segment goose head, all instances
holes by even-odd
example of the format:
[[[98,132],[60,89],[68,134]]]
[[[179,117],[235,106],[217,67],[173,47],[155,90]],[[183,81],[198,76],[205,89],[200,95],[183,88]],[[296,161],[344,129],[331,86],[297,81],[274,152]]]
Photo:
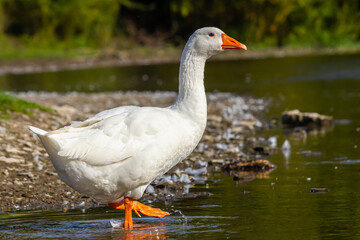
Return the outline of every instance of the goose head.
[[[221,30],[215,27],[205,27],[197,30],[191,35],[188,41],[186,48],[189,51],[195,52],[201,56],[205,57],[206,59],[223,51],[227,49],[233,49],[246,50],[247,48],[245,45],[232,38],[227,35]]]

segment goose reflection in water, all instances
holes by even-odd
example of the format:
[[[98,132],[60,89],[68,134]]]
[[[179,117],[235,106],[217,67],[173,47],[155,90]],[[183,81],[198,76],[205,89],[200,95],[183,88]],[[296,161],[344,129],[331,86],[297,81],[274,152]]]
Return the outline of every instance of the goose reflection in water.
[[[125,229],[122,227],[117,228],[113,228],[112,232],[111,233],[111,239],[116,240],[124,239],[128,240],[139,239],[167,239],[170,237],[166,234],[168,229],[164,223],[155,223],[153,224],[134,224],[133,229],[134,230],[129,230]]]

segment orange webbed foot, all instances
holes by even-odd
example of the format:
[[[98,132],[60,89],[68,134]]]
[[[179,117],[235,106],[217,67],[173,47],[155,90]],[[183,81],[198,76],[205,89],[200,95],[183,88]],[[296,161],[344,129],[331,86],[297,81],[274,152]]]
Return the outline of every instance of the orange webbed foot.
[[[169,213],[161,210],[157,208],[152,208],[137,201],[133,201],[133,199],[128,197],[124,197],[124,202],[116,203],[108,203],[108,204],[111,208],[118,209],[124,209],[125,213],[124,228],[131,230],[133,227],[132,215],[131,212],[133,211],[140,217],[141,217],[140,213],[144,214],[145,215],[154,217],[161,218],[167,215],[171,215]]]
[[[145,215],[158,218],[161,218],[165,216],[170,215],[168,212],[162,210],[157,208],[153,208],[143,204],[137,201],[134,201],[133,204],[133,211],[140,217],[141,217],[140,213],[144,214]]]
[[[114,209],[120,209],[125,210],[125,206],[124,202],[119,202],[121,203],[108,203],[108,206]]]
[[[133,201],[132,211],[133,211],[140,217],[141,217],[140,213],[142,213],[144,215],[160,218],[164,217],[165,216],[170,215],[168,212],[164,211],[160,210],[162,209],[154,208],[150,207],[137,201]],[[108,203],[109,206],[114,209],[120,209],[125,210],[125,206],[124,202],[119,202],[121,203]]]

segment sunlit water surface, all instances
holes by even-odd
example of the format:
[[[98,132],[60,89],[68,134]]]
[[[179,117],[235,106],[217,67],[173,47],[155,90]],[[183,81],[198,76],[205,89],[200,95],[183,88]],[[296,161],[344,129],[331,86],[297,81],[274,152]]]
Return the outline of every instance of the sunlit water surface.
[[[226,176],[221,173],[213,173],[210,178],[216,181],[208,187],[198,186],[189,191],[209,191],[209,196],[180,199],[167,204],[157,203],[153,205],[171,212],[171,216],[162,219],[144,218],[135,218],[135,229],[131,231],[111,227],[110,221],[116,222],[123,219],[123,213],[105,208],[89,209],[84,213],[76,209],[66,213],[55,211],[19,212],[15,214],[2,215],[0,226],[0,237],[10,239],[139,239],[143,238],[164,239],[348,239],[360,239],[360,55],[323,56],[215,62],[207,63],[205,83],[208,91],[227,91],[239,94],[272,99],[272,104],[264,117],[280,117],[282,111],[297,108],[303,111],[312,111],[334,116],[337,122],[332,130],[311,134],[304,140],[293,137],[283,132],[281,128],[267,131],[261,135],[277,136],[279,146],[288,138],[292,147],[290,156],[286,157],[280,152],[271,156],[269,160],[279,167],[266,178],[244,183],[235,183],[230,176]],[[20,91],[34,90],[41,91],[89,91],[144,90],[176,90],[178,66],[173,64],[151,66],[119,67],[22,75],[12,75],[0,76],[0,86],[3,90]],[[314,194],[309,192],[312,187],[329,188],[329,193]],[[321,153],[314,156],[304,156],[298,153],[308,150]]]

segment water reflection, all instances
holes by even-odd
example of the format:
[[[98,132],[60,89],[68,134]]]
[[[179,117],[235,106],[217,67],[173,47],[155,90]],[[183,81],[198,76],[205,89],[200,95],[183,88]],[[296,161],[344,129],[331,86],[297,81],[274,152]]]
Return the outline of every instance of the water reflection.
[[[112,240],[118,240],[123,239],[127,240],[140,239],[168,239],[169,237],[167,233],[168,229],[164,223],[155,223],[151,224],[134,224],[134,226],[133,230],[126,230],[122,228],[113,228],[110,235]]]
[[[233,176],[233,180],[237,183],[241,183],[248,182],[252,181],[256,179],[269,179],[269,176],[271,172],[275,170],[275,168],[264,171],[233,171],[223,172],[228,175]]]
[[[289,137],[289,139],[299,141],[303,141],[301,142],[305,143],[308,137],[311,136],[315,137],[318,136],[322,136],[322,137],[326,136],[326,134],[334,129],[334,125],[330,125],[330,126],[319,127],[313,128],[303,127],[287,128],[283,128],[282,131],[284,136]]]

